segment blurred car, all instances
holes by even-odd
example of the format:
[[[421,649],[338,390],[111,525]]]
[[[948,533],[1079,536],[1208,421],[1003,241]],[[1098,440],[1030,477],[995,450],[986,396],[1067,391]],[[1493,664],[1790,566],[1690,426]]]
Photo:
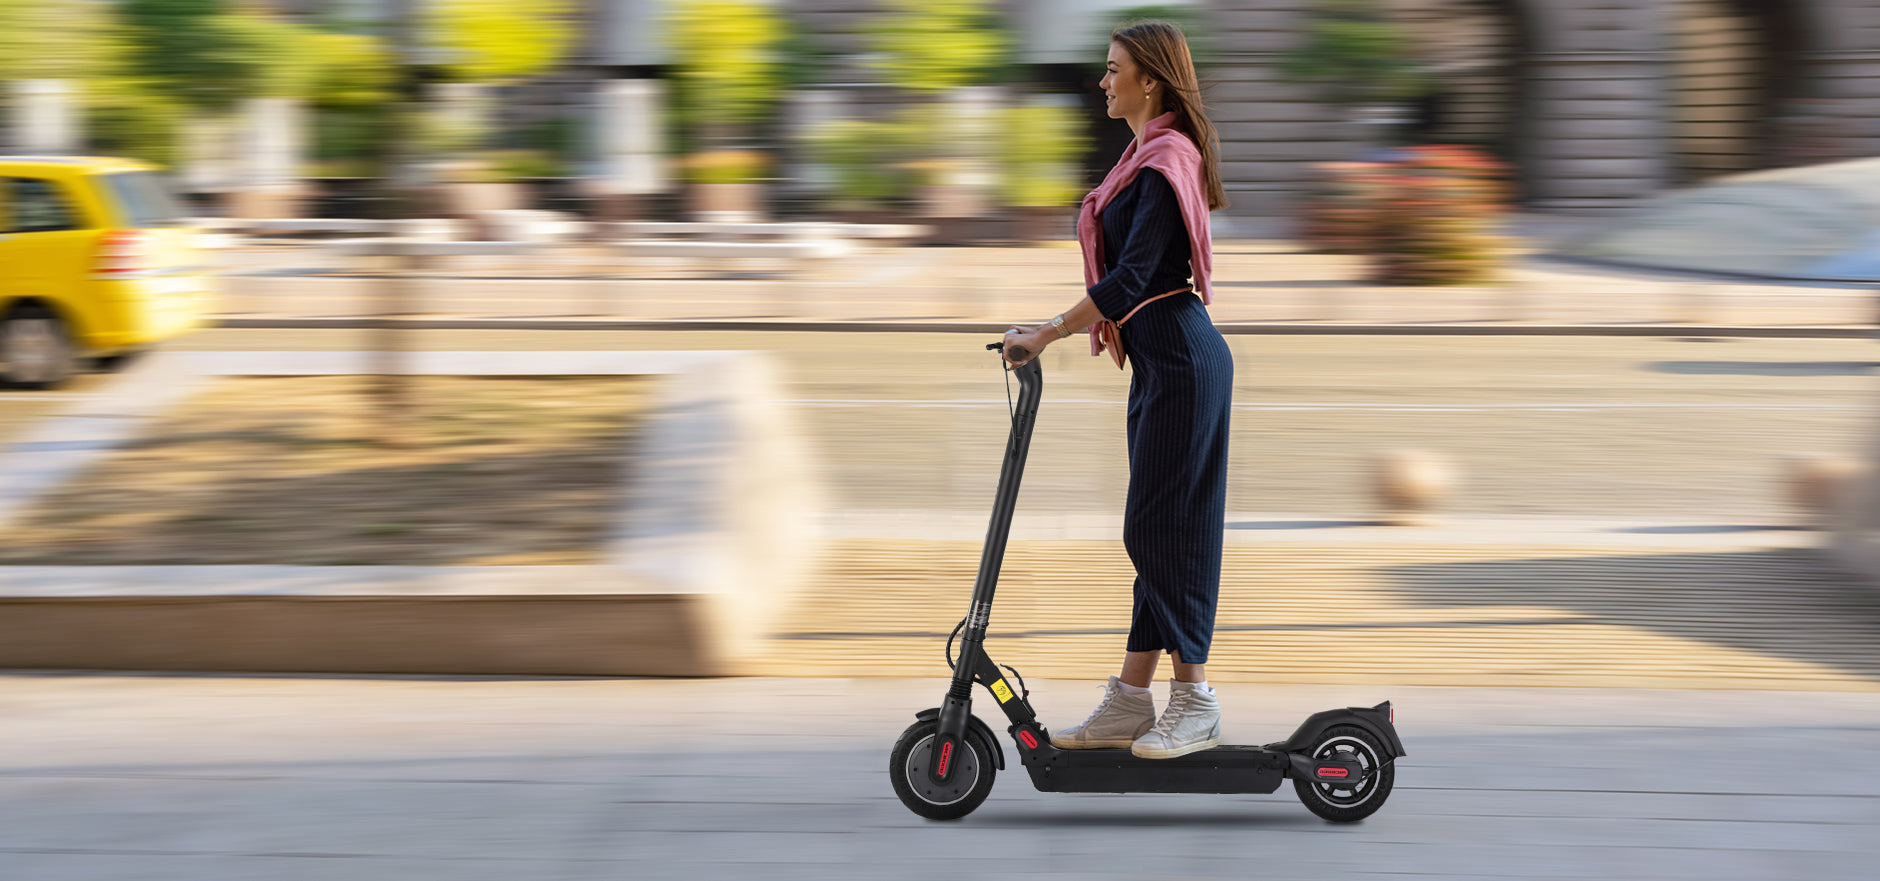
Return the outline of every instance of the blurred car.
[[[81,157],[0,157],[0,381],[31,388],[56,387],[78,369],[82,358],[95,357],[107,364],[203,325],[216,300],[216,288],[195,230],[190,229],[154,166],[126,159]]]

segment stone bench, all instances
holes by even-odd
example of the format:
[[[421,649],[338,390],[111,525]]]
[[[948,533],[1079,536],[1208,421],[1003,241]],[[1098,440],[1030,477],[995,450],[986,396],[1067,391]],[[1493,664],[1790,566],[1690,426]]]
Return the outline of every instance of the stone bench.
[[[696,676],[738,674],[757,656],[815,555],[820,495],[807,466],[807,451],[780,399],[768,356],[750,352],[409,352],[406,372],[460,375],[657,375],[656,403],[633,453],[630,489],[620,497],[616,525],[595,564],[559,566],[0,566],[0,668],[520,675]],[[141,426],[218,376],[345,375],[371,370],[376,355],[362,352],[160,352],[0,451],[0,525],[131,438]]]

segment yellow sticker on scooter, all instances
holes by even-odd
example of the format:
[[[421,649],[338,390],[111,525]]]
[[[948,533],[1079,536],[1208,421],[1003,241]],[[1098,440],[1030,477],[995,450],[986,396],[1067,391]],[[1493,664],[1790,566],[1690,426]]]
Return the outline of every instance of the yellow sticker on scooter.
[[[1015,695],[1003,679],[999,679],[991,684],[990,689],[1001,704],[1010,701]]]

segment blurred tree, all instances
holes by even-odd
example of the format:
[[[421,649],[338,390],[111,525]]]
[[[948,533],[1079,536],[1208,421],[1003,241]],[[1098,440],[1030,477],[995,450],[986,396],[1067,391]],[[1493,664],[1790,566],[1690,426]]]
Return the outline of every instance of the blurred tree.
[[[392,97],[395,75],[392,59],[379,40],[365,35],[327,32],[281,19],[261,6],[221,0],[124,0],[114,6],[73,0],[53,1],[109,11],[91,39],[97,46],[82,53],[88,68],[85,85],[89,130],[96,149],[168,163],[174,159],[182,123],[193,114],[223,114],[244,98],[286,97],[307,99],[317,111],[339,110],[370,115]],[[338,124],[339,138],[357,153],[370,149],[360,141],[375,129],[371,124]],[[327,159],[331,140],[321,126],[315,154]],[[36,0],[0,0],[0,4],[32,3]]]
[[[868,31],[876,57],[871,63],[896,85],[911,92],[926,94],[943,93],[962,86],[1004,80],[1011,43],[993,4],[984,0],[886,0],[887,13],[870,21]]]
[[[1423,86],[1424,75],[1419,71],[1406,36],[1388,18],[1376,0],[1317,0],[1305,29],[1306,42],[1283,57],[1279,70],[1291,80],[1323,86],[1327,98],[1336,103],[1353,105],[1405,100],[1415,95]]]
[[[302,29],[228,0],[121,0],[117,14],[123,28],[129,74],[159,86],[163,92],[194,108],[221,112],[244,98],[266,96],[295,97],[305,86],[310,73],[303,47],[297,43]]]
[[[1033,99],[1002,110],[1000,123],[1008,138],[1006,148],[1000,154],[1000,196],[1004,204],[1021,207],[1062,207],[1075,203],[1084,193],[1076,160],[1088,149],[1087,121],[1083,115],[1067,104],[1043,99]]]
[[[572,0],[435,0],[426,10],[426,31],[430,44],[443,51],[442,65],[455,80],[497,84],[511,82],[545,71],[559,62],[575,37]]]
[[[683,134],[688,135],[693,147],[714,146],[741,135],[771,109],[786,81],[780,59],[791,32],[785,20],[768,4],[751,0],[686,0],[675,5],[668,22],[669,38],[677,59],[673,109]]]
[[[353,176],[368,173],[365,161],[375,153],[375,141],[385,133],[387,108],[395,98],[399,72],[391,52],[379,39],[364,34],[324,32],[310,34],[307,43],[314,65],[307,92],[314,116],[312,155],[328,176]]]
[[[365,35],[322,32],[304,34],[301,51],[307,56],[308,68],[301,93],[318,106],[334,108],[361,108],[381,105],[393,98],[398,74],[391,54],[378,39]]]
[[[171,165],[177,161],[181,126],[188,113],[180,103],[134,80],[108,78],[86,82],[85,128],[90,150],[106,154],[130,157],[162,165]]]
[[[907,196],[913,187],[913,177],[906,164],[915,152],[914,132],[908,124],[901,122],[852,119],[835,119],[823,123],[812,132],[808,140],[812,161],[827,168],[833,176],[830,207],[840,211],[878,211]]]
[[[115,47],[110,38],[110,11],[108,7],[84,0],[0,0],[0,81],[23,79],[55,79],[78,80],[101,74],[114,63]]]

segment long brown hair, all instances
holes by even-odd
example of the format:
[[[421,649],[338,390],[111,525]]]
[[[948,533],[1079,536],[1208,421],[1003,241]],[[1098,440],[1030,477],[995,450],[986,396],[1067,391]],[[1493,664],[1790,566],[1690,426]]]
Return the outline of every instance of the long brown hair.
[[[1218,132],[1206,113],[1199,82],[1185,36],[1179,25],[1169,21],[1152,19],[1122,23],[1111,32],[1111,41],[1122,46],[1145,75],[1166,86],[1163,96],[1164,109],[1176,113],[1175,126],[1193,140],[1201,154],[1209,210],[1217,210],[1228,206],[1220,175],[1220,153]]]

